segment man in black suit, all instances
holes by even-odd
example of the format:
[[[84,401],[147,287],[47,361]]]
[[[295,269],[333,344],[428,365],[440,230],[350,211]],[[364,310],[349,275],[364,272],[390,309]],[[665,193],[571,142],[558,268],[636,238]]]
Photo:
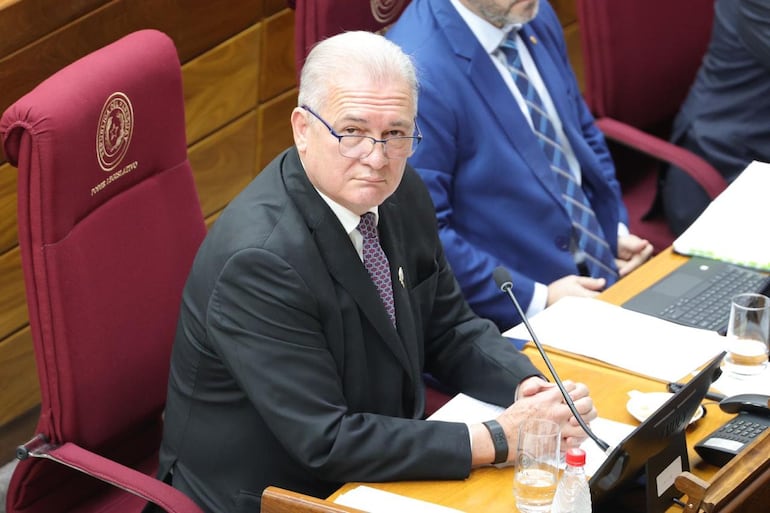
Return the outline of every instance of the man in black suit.
[[[709,46],[689,93],[674,123],[671,141],[701,156],[719,171],[729,183],[735,179],[752,160],[770,162],[770,3],[766,0],[717,0],[714,6],[714,22]],[[671,167],[662,184],[663,207],[670,227],[675,234],[681,234],[705,209],[710,201],[704,190],[691,178],[679,168]]]
[[[279,155],[222,213],[200,248],[185,289],[172,358],[160,476],[191,496],[206,512],[258,512],[261,492],[269,484],[323,497],[347,481],[466,478],[472,467],[513,458],[518,425],[525,417],[540,416],[560,422],[566,443],[576,443],[585,438],[554,386],[488,322],[472,314],[441,251],[432,202],[419,177],[405,164],[420,136],[415,124],[417,86],[413,64],[396,45],[372,33],[350,32],[322,41],[309,56],[302,73],[299,104],[290,117],[296,146]],[[490,426],[424,421],[424,370],[471,396],[508,407]],[[392,278],[375,283],[365,265],[376,251],[357,228],[372,213],[381,242]],[[585,385],[569,384],[570,391],[588,420],[597,416]],[[490,432],[503,435],[494,443]]]

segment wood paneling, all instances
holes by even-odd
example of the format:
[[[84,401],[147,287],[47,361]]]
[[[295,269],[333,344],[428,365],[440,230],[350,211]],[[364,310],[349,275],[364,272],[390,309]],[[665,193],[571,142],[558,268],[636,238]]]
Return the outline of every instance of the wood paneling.
[[[0,344],[6,336],[19,330],[28,323],[26,300],[19,248],[17,247],[0,255]],[[0,374],[4,373],[1,361],[0,363]]]
[[[259,66],[260,25],[255,25],[184,65],[183,72],[187,133],[188,144],[193,144],[231,121],[256,108],[257,104],[256,84],[258,83]]]
[[[220,210],[239,192],[246,186],[255,174],[257,127],[256,112],[252,111],[240,119],[228,125],[213,135],[194,145],[190,149],[189,158],[194,171],[196,185],[201,200],[204,217]]]
[[[214,2],[202,0],[117,0],[104,5],[71,23],[39,39],[16,52],[0,58],[0,111],[4,111],[10,104],[31,89],[46,77],[68,64],[90,52],[109,43],[130,32],[145,28],[156,28],[165,32],[174,39],[182,62],[185,62],[258,22],[262,11],[261,0],[241,0],[237,2]],[[58,3],[49,1],[49,9],[54,9]]]
[[[27,327],[20,331],[0,342],[0,366],[3,370],[0,374],[0,388],[3,392],[0,396],[0,426],[10,423],[14,419],[39,404],[40,398],[38,380],[29,327]]]
[[[260,106],[259,111],[259,131],[260,137],[257,147],[256,171],[258,172],[277,156],[281,152],[293,144],[293,136],[290,121],[291,112],[297,104],[297,91],[294,89]]]
[[[71,0],[64,2],[58,2],[55,9],[52,9],[50,0],[20,0],[22,1],[0,2],[0,34],[4,34],[0,41],[0,56],[5,56],[73,21],[107,2],[109,0]]]
[[[296,86],[293,36],[294,16],[293,11],[284,11],[279,14],[266,19],[264,24],[262,52],[260,58],[260,69],[265,71],[260,73],[259,94],[259,101],[264,102],[289,89]]]
[[[17,233],[16,211],[17,205],[17,170],[7,163],[0,164],[0,254],[6,252],[18,244]]]

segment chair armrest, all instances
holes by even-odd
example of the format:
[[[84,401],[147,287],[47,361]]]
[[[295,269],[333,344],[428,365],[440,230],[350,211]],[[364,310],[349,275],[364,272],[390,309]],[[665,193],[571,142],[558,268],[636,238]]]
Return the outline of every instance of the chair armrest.
[[[59,463],[108,483],[153,503],[159,506],[169,513],[204,513],[201,509],[188,497],[178,490],[158,479],[98,455],[72,443],[65,443],[59,446],[46,444],[42,437],[38,436],[26,445],[30,450],[24,450],[23,446],[17,450],[17,454],[20,458],[33,457],[46,459]]]
[[[646,154],[654,158],[674,165],[680,168],[696,181],[705,191],[712,200],[727,187],[727,183],[723,176],[712,166],[702,158],[687,150],[626,124],[611,118],[601,118],[596,120],[597,125],[607,138]]]

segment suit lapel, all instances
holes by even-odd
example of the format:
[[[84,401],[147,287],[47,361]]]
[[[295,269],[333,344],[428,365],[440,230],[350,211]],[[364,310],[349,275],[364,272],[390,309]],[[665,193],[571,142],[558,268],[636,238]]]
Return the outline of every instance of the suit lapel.
[[[305,219],[331,276],[349,293],[385,343],[408,372],[412,375],[412,366],[402,343],[382,304],[375,286],[357,254],[347,234],[337,218],[309,182],[299,161],[296,150],[292,150],[283,169],[287,190]],[[396,310],[398,319],[399,305],[397,301]]]
[[[444,27],[444,31],[458,61],[459,68],[464,71],[478,93],[498,121],[501,131],[535,176],[556,201],[561,202],[559,186],[553,173],[550,169],[550,165],[535,136],[530,129],[526,119],[495,65],[491,61],[490,57],[451,4],[442,0],[432,2],[438,23]]]
[[[398,203],[395,193],[380,206],[380,231],[381,243],[390,263],[399,339],[411,364],[409,376],[413,379],[420,374],[419,363],[419,357],[417,353],[417,344],[412,339],[416,331],[415,320],[412,311],[410,297],[408,291],[410,271],[408,267],[403,245],[400,241],[409,240],[403,232],[404,224],[397,221],[400,219]]]

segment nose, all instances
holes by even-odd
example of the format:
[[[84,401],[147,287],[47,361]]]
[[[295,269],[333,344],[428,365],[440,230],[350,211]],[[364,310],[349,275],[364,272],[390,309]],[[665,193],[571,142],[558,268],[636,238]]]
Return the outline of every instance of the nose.
[[[360,160],[364,161],[372,167],[375,168],[380,168],[387,164],[389,160],[387,156],[386,151],[385,142],[381,141],[375,142],[371,153],[367,156]]]

